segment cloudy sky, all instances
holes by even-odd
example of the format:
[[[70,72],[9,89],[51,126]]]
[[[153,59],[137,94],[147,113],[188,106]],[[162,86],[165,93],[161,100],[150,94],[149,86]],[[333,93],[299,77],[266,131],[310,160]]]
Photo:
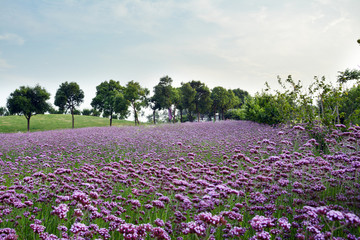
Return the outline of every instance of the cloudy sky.
[[[180,86],[181,82],[196,80],[204,82],[211,88],[218,86],[234,89],[239,88],[246,90],[252,94],[264,88],[265,81],[269,82],[272,87],[277,88],[277,75],[286,78],[289,74],[308,85],[315,76],[324,76],[330,81],[334,82],[338,71],[360,68],[360,47],[356,41],[360,36],[360,0],[354,0],[105,0],[0,0],[0,106],[5,106],[10,93],[22,85],[34,86],[39,83],[52,94],[51,103],[60,84],[66,81],[78,83],[85,93],[85,101],[81,108],[89,108],[91,100],[95,95],[97,85],[106,80],[113,79],[124,85],[132,79],[152,90],[162,76],[169,75],[174,81],[173,86]]]

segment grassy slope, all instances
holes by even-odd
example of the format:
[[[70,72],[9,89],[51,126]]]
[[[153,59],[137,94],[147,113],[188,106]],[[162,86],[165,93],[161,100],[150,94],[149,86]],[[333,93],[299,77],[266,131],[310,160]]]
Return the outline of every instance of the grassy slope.
[[[41,131],[71,128],[72,125],[71,120],[71,114],[62,115],[64,114],[48,114],[44,115],[36,115],[31,117],[30,122],[30,132]],[[27,119],[23,116],[7,116],[5,117],[0,117],[0,133],[27,132]],[[106,118],[95,117],[91,116],[85,116],[75,115],[75,128],[92,127],[109,126],[110,121]],[[113,119],[113,126],[135,125],[132,121],[121,120],[117,120]]]

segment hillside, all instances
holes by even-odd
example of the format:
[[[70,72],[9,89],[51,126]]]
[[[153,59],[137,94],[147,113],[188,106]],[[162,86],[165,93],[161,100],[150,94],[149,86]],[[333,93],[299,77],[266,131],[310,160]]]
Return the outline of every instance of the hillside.
[[[71,128],[71,114],[43,114],[31,116],[30,125],[30,132],[41,131]],[[23,116],[7,116],[3,117],[0,117],[0,133],[27,132],[27,119]],[[109,119],[105,118],[90,116],[75,115],[75,128],[94,127],[109,126]],[[113,119],[113,126],[123,126],[125,125],[130,126],[135,124],[131,121]]]

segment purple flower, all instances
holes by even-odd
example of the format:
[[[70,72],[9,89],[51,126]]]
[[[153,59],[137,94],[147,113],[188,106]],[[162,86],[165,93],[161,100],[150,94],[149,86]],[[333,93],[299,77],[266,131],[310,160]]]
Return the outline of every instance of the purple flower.
[[[193,233],[194,233],[199,236],[204,236],[206,233],[206,228],[201,224],[196,223],[198,222],[192,221],[191,222],[185,223],[185,225],[183,227],[182,233],[186,235]]]
[[[344,216],[342,212],[333,210],[330,210],[326,215],[329,220],[331,221],[335,221],[344,219]]]
[[[165,206],[163,202],[159,200],[154,200],[153,202],[152,200],[152,205],[158,208],[164,208]]]
[[[157,225],[159,227],[161,227],[165,225],[164,221],[161,219],[157,218],[154,222],[156,226]]]
[[[52,207],[55,209],[50,213],[58,216],[59,216],[60,219],[64,219],[66,217],[68,210],[69,212],[69,207],[65,204],[61,204],[57,207]]]
[[[285,217],[281,217],[283,218],[278,219],[278,223],[280,227],[281,227],[285,230],[287,231],[290,230],[291,224],[289,223],[287,218]]]
[[[133,224],[125,223],[123,224],[121,224],[117,230],[123,235],[124,239],[129,240],[134,240],[138,239],[138,237],[137,226]]]
[[[345,220],[346,222],[351,224],[355,226],[359,226],[360,224],[360,218],[356,215],[352,213],[346,213],[344,214]]]
[[[88,231],[88,226],[85,225],[85,224],[78,222],[75,223],[71,226],[70,231],[75,234],[78,234],[79,233]]]
[[[234,228],[230,230],[229,234],[233,237],[238,237],[244,235],[246,231],[246,228],[240,227],[234,227]]]
[[[271,236],[269,232],[263,231],[261,232],[257,232],[255,236],[250,239],[266,240],[270,240],[271,238]]]
[[[254,230],[255,229],[258,232],[262,231],[264,228],[274,226],[271,219],[263,216],[256,215],[251,221],[250,219],[250,224]]]
[[[195,215],[195,219],[199,219],[203,221],[204,223],[215,226],[224,225],[226,224],[226,220],[221,216],[213,215],[211,213],[207,212],[203,212],[196,216]]]
[[[152,235],[151,235],[153,238],[167,240],[171,240],[171,238],[165,230],[159,227],[154,227],[152,230]]]
[[[75,190],[72,195],[72,198],[77,201],[84,205],[86,205],[90,204],[90,200],[88,198],[87,194],[81,191]]]
[[[46,227],[42,225],[36,224],[30,224],[30,226],[33,230],[35,234],[36,233],[40,234],[40,233],[44,232],[44,231]]]

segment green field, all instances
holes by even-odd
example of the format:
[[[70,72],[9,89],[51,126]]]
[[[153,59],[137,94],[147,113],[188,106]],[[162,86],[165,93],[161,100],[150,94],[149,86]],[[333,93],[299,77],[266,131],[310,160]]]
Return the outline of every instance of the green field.
[[[71,128],[72,124],[71,115],[69,114],[48,114],[42,115],[33,115],[30,120],[30,132],[41,131]],[[23,116],[2,116],[0,119],[0,133],[27,132],[27,119]],[[105,118],[90,116],[75,115],[75,128],[94,127],[109,126],[109,119]],[[125,120],[121,120],[113,119],[112,126],[130,126],[134,125],[134,122]]]

